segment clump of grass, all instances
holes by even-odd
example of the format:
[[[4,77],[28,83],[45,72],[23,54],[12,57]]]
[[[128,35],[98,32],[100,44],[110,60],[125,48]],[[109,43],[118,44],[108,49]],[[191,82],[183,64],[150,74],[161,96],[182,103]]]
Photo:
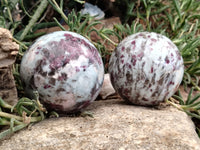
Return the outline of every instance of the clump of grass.
[[[44,119],[45,119],[45,114],[47,114],[47,111],[39,101],[38,93],[37,95],[38,99],[34,100],[24,97],[20,99],[16,105],[12,106],[7,103],[1,98],[0,99],[0,126],[1,126],[9,128],[5,130],[1,132],[0,133],[0,140],[7,136],[32,124],[33,123],[38,122]]]

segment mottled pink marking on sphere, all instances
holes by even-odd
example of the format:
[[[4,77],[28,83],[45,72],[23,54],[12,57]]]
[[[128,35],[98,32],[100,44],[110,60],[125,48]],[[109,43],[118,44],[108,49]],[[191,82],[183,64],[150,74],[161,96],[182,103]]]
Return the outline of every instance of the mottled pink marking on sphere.
[[[182,80],[184,69],[183,60],[180,54],[178,49],[172,41],[166,37],[156,33],[143,32],[134,34],[126,38],[117,46],[110,59],[109,66],[109,71],[112,84],[115,89],[123,99],[128,101],[134,104],[141,105],[156,105],[172,96],[174,94]]]
[[[78,111],[85,107],[95,100],[100,91],[103,81],[104,73],[104,69],[101,57],[94,45],[90,43],[87,39],[80,35],[72,32],[66,31],[60,31],[45,35],[36,40],[30,47],[23,57],[21,64],[20,74],[22,79],[26,86],[26,91],[28,91],[31,98],[33,89],[39,92],[40,99],[45,105],[48,109],[52,109],[61,112],[65,112],[70,113]]]

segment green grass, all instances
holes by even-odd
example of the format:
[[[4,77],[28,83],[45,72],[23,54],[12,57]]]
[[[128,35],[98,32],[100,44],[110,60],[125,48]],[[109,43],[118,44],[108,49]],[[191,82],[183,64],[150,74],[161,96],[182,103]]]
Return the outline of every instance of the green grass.
[[[106,66],[108,63],[108,58],[113,50],[108,50],[105,46],[105,42],[115,46],[122,40],[129,35],[139,32],[144,31],[156,32],[164,35],[168,37],[177,45],[184,60],[185,69],[182,84],[185,89],[191,89],[186,102],[184,102],[180,94],[172,96],[180,103],[177,104],[169,99],[168,102],[189,115],[200,120],[200,114],[199,110],[200,106],[199,99],[199,94],[194,97],[190,96],[194,90],[200,91],[199,83],[200,75],[200,1],[196,0],[172,0],[168,1],[156,0],[140,0],[136,1],[128,0],[116,0],[113,4],[123,16],[121,18],[122,24],[115,24],[113,30],[103,27],[97,30],[96,25],[101,24],[101,21],[97,21],[93,18],[87,15],[81,15],[80,12],[75,11],[77,5],[81,5],[85,2],[78,0],[69,2],[69,8],[75,8],[66,16],[64,12],[64,0],[43,0],[38,2],[29,10],[30,4],[22,0],[0,0],[0,27],[4,27],[11,31],[15,41],[20,45],[20,50],[16,62],[13,67],[13,72],[17,87],[20,100],[16,106],[10,106],[0,99],[0,126],[9,126],[10,128],[0,134],[0,139],[4,136],[19,130],[34,122],[43,120],[47,114],[42,107],[38,100],[31,100],[27,98],[24,98],[24,91],[19,74],[19,70],[21,59],[24,53],[36,38],[46,33],[34,33],[39,29],[48,28],[54,26],[59,26],[62,30],[66,30],[59,21],[61,18],[69,26],[69,30],[81,34],[90,40],[98,49]],[[46,19],[45,13],[50,5],[57,14],[57,17],[55,17],[50,21]],[[91,32],[96,32],[103,42],[96,42],[91,40]],[[28,123],[25,123],[22,117],[25,116],[31,118]],[[118,43],[112,41],[110,37],[112,35],[118,39]],[[13,14],[20,14],[21,20],[18,20]],[[9,117],[8,113],[5,116],[5,111],[10,114],[14,114],[16,116]],[[16,5],[19,1],[19,9],[16,9]]]

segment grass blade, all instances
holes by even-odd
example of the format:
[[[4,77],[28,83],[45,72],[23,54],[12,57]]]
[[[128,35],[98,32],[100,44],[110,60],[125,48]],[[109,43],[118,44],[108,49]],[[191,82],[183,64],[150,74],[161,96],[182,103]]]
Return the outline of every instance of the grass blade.
[[[180,20],[182,20],[181,13],[180,5],[178,0],[173,0],[174,5],[177,12]]]

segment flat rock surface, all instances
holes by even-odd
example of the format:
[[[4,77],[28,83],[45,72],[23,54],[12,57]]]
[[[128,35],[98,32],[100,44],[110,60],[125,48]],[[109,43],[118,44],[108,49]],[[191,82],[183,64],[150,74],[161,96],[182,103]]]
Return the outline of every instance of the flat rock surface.
[[[112,100],[96,101],[89,106],[87,110],[93,113],[93,117],[64,117],[47,119],[34,125],[29,129],[25,129],[16,133],[12,136],[0,142],[0,149],[3,150],[200,150],[200,141],[195,131],[194,125],[190,118],[184,113],[170,106],[165,107],[160,109],[135,106],[126,104],[124,101],[114,99]]]

